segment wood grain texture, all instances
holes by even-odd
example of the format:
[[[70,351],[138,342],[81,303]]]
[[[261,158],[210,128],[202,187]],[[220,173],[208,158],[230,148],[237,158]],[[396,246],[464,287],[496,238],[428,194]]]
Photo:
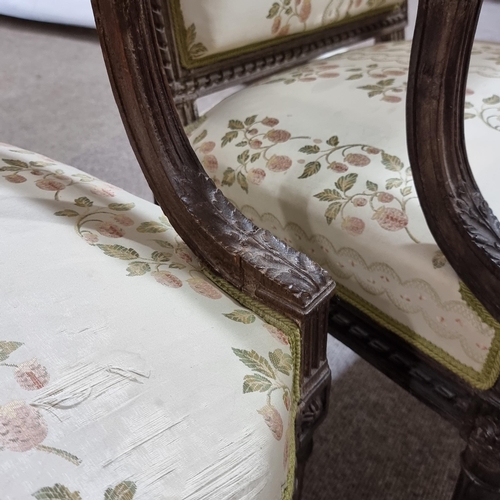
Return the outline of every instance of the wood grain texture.
[[[301,333],[301,398],[296,429],[298,446],[308,446],[314,429],[326,412],[330,373],[326,358],[327,318],[330,299],[334,291],[334,283],[327,273],[310,259],[277,239],[268,232],[258,228],[231,205],[205,173],[185,135],[169,85],[169,67],[165,63],[166,30],[152,0],[92,0],[97,27],[112,88],[131,144],[156,200],[180,236],[199,258],[215,272],[241,291],[290,318],[299,326]],[[311,412],[312,401],[319,394],[322,402],[321,411]],[[301,416],[305,411],[308,416],[302,425]]]
[[[484,199],[474,179],[467,157],[464,132],[464,103],[470,56],[482,0],[421,0],[419,8],[411,59],[407,104],[408,146],[413,175],[420,202],[428,225],[436,241],[455,271],[496,320],[500,319],[500,224]]]
[[[162,61],[166,82],[170,87],[173,98],[177,105],[184,125],[190,123],[194,116],[188,103],[199,97],[236,85],[246,83],[292,67],[305,62],[326,52],[374,37],[386,37],[399,40],[407,23],[407,3],[405,2],[391,11],[353,20],[344,24],[330,27],[315,33],[306,33],[302,36],[291,39],[286,39],[281,43],[204,66],[199,68],[189,69],[184,68],[181,62],[173,27],[174,18],[170,2],[163,0],[151,0],[152,15],[157,29],[157,41]]]

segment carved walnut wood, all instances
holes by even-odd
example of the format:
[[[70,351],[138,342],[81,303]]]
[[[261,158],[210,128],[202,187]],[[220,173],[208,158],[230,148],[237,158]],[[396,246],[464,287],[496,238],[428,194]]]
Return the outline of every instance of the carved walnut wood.
[[[421,0],[412,50],[407,106],[408,140],[410,160],[417,190],[427,223],[436,241],[459,276],[496,319],[500,319],[500,224],[481,194],[473,176],[467,157],[464,134],[464,103],[468,69],[473,40],[482,0]]]
[[[317,32],[305,32],[301,37],[285,38],[281,43],[193,69],[184,68],[180,59],[173,27],[173,17],[169,1],[163,0],[150,0],[152,14],[157,30],[157,38],[166,80],[170,86],[172,94],[183,123],[187,124],[195,120],[197,115],[194,99],[231,86],[248,82],[297,65],[326,52],[376,36],[381,40],[399,40],[404,38],[404,28],[407,23],[407,6],[405,2],[389,11],[352,20],[344,24],[333,25]]]
[[[205,173],[185,135],[168,88],[162,77],[162,61],[156,38],[158,25],[148,0],[94,0],[93,4],[102,47],[115,96],[131,143],[156,199],[178,233],[193,251],[216,272],[239,289],[289,317],[300,326],[303,338],[302,347],[302,376],[304,394],[318,384],[329,370],[326,361],[326,342],[328,303],[334,289],[334,283],[325,271],[307,257],[284,244],[269,233],[257,228],[228,202]]]
[[[428,225],[436,241],[456,272],[496,320],[500,320],[500,224],[484,199],[474,179],[467,157],[464,130],[464,100],[471,52],[482,0],[420,0],[410,64],[410,74],[407,101],[407,132],[410,161],[420,202]],[[468,410],[459,423],[463,430],[468,443],[462,458],[462,470],[453,498],[455,500],[500,500],[500,416],[499,381],[492,390],[482,392],[469,389]]]

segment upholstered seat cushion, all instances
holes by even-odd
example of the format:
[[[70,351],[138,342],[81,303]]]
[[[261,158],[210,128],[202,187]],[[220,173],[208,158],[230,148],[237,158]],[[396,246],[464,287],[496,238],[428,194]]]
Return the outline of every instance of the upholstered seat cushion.
[[[289,498],[293,459],[294,378],[296,360],[291,357],[293,341],[278,328],[282,320],[274,318],[274,327],[224,293],[206,278],[199,263],[156,206],[65,165],[11,146],[0,145],[0,322],[2,329],[0,344],[0,496],[2,500],[55,499],[93,500],[112,499],[276,499]]]
[[[406,144],[405,117],[405,95],[408,73],[410,42],[394,42],[350,51],[273,76],[239,92],[219,104],[202,118],[190,140],[207,172],[230,200],[258,225],[268,229],[327,268],[338,283],[340,295],[478,387],[490,387],[498,375],[498,326],[462,284],[439,250],[427,227],[414,189]],[[497,196],[500,129],[500,45],[477,43],[472,57],[465,110],[468,153],[479,185],[495,212],[500,215],[500,201]]]

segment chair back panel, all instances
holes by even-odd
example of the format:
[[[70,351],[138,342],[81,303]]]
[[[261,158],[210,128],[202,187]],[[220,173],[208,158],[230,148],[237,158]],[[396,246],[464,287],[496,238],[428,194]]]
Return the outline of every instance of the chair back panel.
[[[338,26],[359,19],[393,11],[402,4],[403,0],[257,0],[250,2],[228,0],[172,0],[173,20],[182,63],[185,68],[200,67],[217,61],[279,43],[291,37],[299,37],[303,34],[322,30],[329,27]]]
[[[277,71],[287,69],[332,50],[370,38],[392,36],[396,33],[402,34],[407,22],[407,0],[252,0],[252,2],[240,0],[149,0],[151,20],[155,27],[155,41],[163,66],[162,76],[169,87],[182,121],[185,125],[197,119],[196,110],[192,103],[199,97],[236,85],[267,76]],[[273,34],[273,25],[275,30],[279,22],[280,28]]]

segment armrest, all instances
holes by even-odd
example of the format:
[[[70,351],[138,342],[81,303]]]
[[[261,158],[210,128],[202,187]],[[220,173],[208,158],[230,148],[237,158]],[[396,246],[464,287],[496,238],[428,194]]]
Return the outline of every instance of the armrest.
[[[484,199],[474,179],[467,157],[464,132],[464,103],[470,56],[482,0],[420,0],[416,30],[412,48],[407,106],[407,138],[411,166],[420,202],[429,227],[437,243],[459,276],[498,322],[500,320],[500,224]]]
[[[307,257],[278,240],[268,232],[259,229],[230,204],[205,173],[189,143],[181,125],[164,73],[170,69],[166,50],[161,49],[167,44],[161,13],[154,10],[148,0],[93,0],[94,12],[106,64],[116,100],[132,146],[155,197],[175,229],[193,251],[217,273],[237,288],[287,316],[299,325],[302,335],[302,380],[308,379],[320,365],[325,365],[328,304],[334,289],[334,283],[325,271]]]

